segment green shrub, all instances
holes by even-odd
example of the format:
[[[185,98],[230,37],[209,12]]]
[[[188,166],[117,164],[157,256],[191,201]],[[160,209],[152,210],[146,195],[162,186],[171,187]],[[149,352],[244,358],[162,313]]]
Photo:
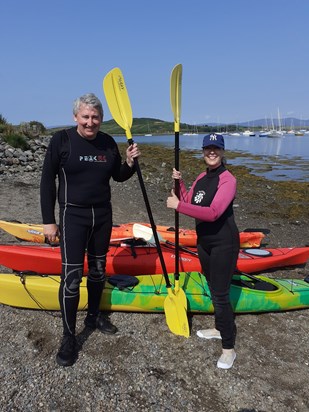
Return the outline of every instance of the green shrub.
[[[25,150],[29,149],[29,145],[24,137],[20,135],[14,134],[8,134],[10,135],[5,135],[3,136],[3,140],[10,145],[15,148],[22,148],[20,149]]]
[[[2,125],[6,125],[7,124],[7,120],[1,115],[3,114],[0,114],[0,124]]]
[[[7,126],[4,124],[0,123],[0,133],[4,133],[6,130]]]

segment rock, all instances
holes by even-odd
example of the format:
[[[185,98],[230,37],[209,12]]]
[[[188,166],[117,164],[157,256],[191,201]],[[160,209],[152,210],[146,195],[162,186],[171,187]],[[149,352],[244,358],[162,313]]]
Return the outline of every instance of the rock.
[[[9,148],[11,147],[7,148],[6,148],[4,152],[4,155],[8,158],[13,158],[14,156],[14,152],[17,151],[13,148]]]

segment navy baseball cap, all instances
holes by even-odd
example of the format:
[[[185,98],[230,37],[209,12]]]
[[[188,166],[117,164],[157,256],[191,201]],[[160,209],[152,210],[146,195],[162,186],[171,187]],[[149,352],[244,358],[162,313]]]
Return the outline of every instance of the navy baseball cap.
[[[202,149],[208,146],[215,146],[221,149],[225,149],[225,145],[223,136],[219,134],[211,134],[204,136]]]

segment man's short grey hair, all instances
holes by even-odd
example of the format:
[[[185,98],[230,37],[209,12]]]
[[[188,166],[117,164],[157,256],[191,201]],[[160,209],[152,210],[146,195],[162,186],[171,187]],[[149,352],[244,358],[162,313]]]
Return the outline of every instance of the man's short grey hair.
[[[73,113],[76,117],[80,109],[81,104],[86,104],[84,105],[90,106],[97,110],[100,114],[101,115],[101,119],[103,119],[103,109],[101,101],[92,93],[88,93],[78,98],[74,101],[73,108]]]

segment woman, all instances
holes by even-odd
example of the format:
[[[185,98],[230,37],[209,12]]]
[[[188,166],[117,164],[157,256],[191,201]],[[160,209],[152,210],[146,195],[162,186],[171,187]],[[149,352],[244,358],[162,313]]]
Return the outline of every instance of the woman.
[[[77,312],[79,301],[79,285],[82,279],[85,251],[87,250],[89,273],[87,279],[88,301],[88,311],[85,320],[86,327],[93,329],[98,328],[102,333],[114,334],[118,329],[105,318],[99,315],[99,305],[104,286],[105,278],[106,254],[108,250],[112,228],[111,188],[109,182],[111,178],[118,182],[122,182],[130,178],[135,172],[134,159],[141,155],[136,144],[129,146],[126,151],[126,161],[122,163],[117,144],[111,136],[100,131],[100,126],[103,119],[103,109],[100,100],[93,94],[87,94],[74,101],[73,113],[77,127],[57,132],[52,138],[46,154],[41,177],[41,206],[45,237],[52,243],[58,234],[55,216],[56,186],[56,178],[58,178],[59,228],[62,263],[62,272],[59,296],[63,325],[63,340],[56,358],[58,364],[62,366],[70,366],[77,360],[77,354],[75,334]]]
[[[229,294],[232,277],[235,269],[239,250],[239,232],[234,219],[233,210],[233,202],[236,192],[236,178],[225,168],[223,160],[225,144],[223,136],[216,134],[205,135],[203,142],[203,154],[207,168],[197,178],[187,193],[179,171],[173,169],[173,179],[180,179],[180,201],[173,191],[171,196],[167,200],[167,207],[174,209],[183,214],[193,217],[196,221],[197,243],[198,253],[202,268],[207,280],[210,290],[215,312],[215,329],[198,330],[197,335],[202,338],[207,339],[217,338],[222,340],[222,354],[217,363],[218,368],[228,369],[232,367],[236,356],[234,348],[236,333],[236,328],[233,311],[230,302]]]

